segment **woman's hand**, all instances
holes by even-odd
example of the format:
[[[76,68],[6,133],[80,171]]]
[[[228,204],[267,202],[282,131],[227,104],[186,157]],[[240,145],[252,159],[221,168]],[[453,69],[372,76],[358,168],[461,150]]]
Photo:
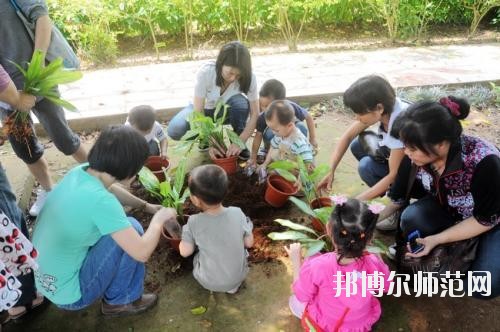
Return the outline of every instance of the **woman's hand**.
[[[226,157],[234,156],[234,155],[238,156],[242,150],[235,144],[231,144],[228,148],[226,155]]]
[[[172,222],[172,220],[176,220],[177,214],[174,208],[167,208],[160,206],[160,208],[154,215],[152,220],[151,221],[152,224],[157,224],[162,227],[168,222]]]
[[[19,96],[18,101],[16,105],[12,105],[18,110],[24,112],[29,112],[34,106],[36,102],[36,97],[30,94],[25,93],[21,91],[19,91]]]
[[[332,189],[332,185],[334,180],[334,174],[331,170],[326,176],[324,176],[322,180],[318,183],[317,188],[317,189],[321,190],[325,190],[329,193]]]
[[[407,245],[410,252],[406,253],[406,256],[409,257],[416,258],[425,256],[429,254],[436,246],[440,244],[436,237],[436,236],[431,235],[424,238],[418,238],[417,237],[416,242],[423,245],[424,249],[421,251],[417,253],[411,253],[409,246],[409,242]]]
[[[209,146],[208,153],[212,160],[213,159],[224,158],[225,156],[219,152],[219,150]]]

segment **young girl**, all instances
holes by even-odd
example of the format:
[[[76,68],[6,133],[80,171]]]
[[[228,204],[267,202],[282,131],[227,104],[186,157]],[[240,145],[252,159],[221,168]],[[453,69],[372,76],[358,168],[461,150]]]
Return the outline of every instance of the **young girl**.
[[[348,199],[336,205],[327,227],[327,233],[331,238],[336,251],[310,257],[301,263],[301,246],[297,242],[285,248],[292,262],[294,279],[292,287],[293,293],[289,302],[292,313],[302,319],[302,325],[306,331],[312,330],[311,326],[318,331],[370,331],[381,315],[381,307],[379,301],[368,291],[363,296],[361,274],[366,271],[366,275],[373,275],[377,270],[384,280],[380,288],[387,289],[389,273],[389,269],[379,256],[365,251],[366,246],[373,233],[378,214],[372,212],[366,204],[354,199]],[[354,288],[351,284],[351,294],[347,296],[345,278],[354,273],[358,276],[356,283],[357,292],[352,292]],[[341,273],[342,279],[341,289],[337,289],[337,273]]]
[[[362,180],[370,187],[359,195],[357,199],[368,200],[385,194],[395,179],[400,163],[404,156],[403,143],[391,135],[392,126],[396,118],[407,110],[408,104],[397,97],[393,88],[387,80],[377,75],[369,75],[359,79],[350,86],[345,92],[343,98],[344,105],[352,110],[356,115],[356,119],[341,137],[331,156],[331,172],[319,183],[318,187],[325,187],[330,190],[334,178],[334,174],[348,147],[358,161],[358,172]],[[378,223],[377,228],[384,231],[396,230],[396,222],[392,219]],[[377,134],[366,130],[377,122],[380,126]]]

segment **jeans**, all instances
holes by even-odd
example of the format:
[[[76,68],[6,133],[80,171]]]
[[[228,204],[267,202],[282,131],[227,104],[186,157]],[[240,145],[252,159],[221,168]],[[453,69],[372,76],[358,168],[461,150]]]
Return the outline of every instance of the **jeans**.
[[[88,306],[95,302],[98,298],[102,297],[107,304],[116,305],[122,305],[130,303],[140,298],[143,293],[143,287],[145,275],[145,264],[135,260],[130,256],[112,239],[111,235],[105,235],[89,250],[80,270],[80,280],[81,298],[74,303],[67,305],[58,305],[59,308],[70,310],[78,310]],[[129,221],[136,231],[141,235],[144,233],[142,227],[136,219],[129,217]]]
[[[389,173],[389,167],[387,162],[380,162],[367,155],[363,150],[359,142],[358,138],[355,138],[351,144],[350,149],[354,156],[359,161],[358,168],[358,172],[362,180],[370,187],[372,187]]]
[[[453,219],[439,204],[432,196],[427,196],[406,207],[401,216],[401,226],[404,236],[415,230],[419,230],[422,237],[439,233],[455,224]],[[500,251],[500,225],[496,225],[494,228],[480,235],[475,259],[471,266],[470,271],[489,271],[491,274],[491,296],[486,297],[473,292],[474,296],[482,299],[491,298],[500,295],[500,257],[498,254]],[[478,273],[474,275],[482,275]]]
[[[29,234],[23,213],[17,205],[15,195],[12,191],[4,170],[0,164],[0,208],[29,240]],[[24,306],[32,303],[32,302],[36,297],[36,292],[33,272],[32,273],[17,276],[17,278],[21,284],[20,291],[21,289],[22,294],[15,306]]]
[[[160,154],[160,152],[159,143],[155,140],[154,139],[149,142],[148,143],[149,151],[149,155],[152,156],[159,156]]]
[[[231,97],[227,102],[229,106],[226,118],[225,124],[231,124],[233,129],[237,134],[241,134],[245,128],[247,119],[250,111],[249,103],[246,97],[241,94],[238,94]],[[187,120],[189,115],[194,111],[193,105],[191,104],[182,110],[172,118],[168,126],[167,131],[168,135],[174,140],[180,140],[182,137],[190,128],[189,124]],[[203,113],[207,116],[213,117],[215,109],[205,109]],[[222,117],[222,111],[217,115]]]
[[[262,134],[263,137],[264,147],[268,150],[270,143],[270,142],[274,136],[275,136],[273,131],[269,128],[267,126]],[[296,126],[304,135],[306,138],[308,135],[308,131],[307,127],[305,123],[301,121],[296,121],[295,124]]]

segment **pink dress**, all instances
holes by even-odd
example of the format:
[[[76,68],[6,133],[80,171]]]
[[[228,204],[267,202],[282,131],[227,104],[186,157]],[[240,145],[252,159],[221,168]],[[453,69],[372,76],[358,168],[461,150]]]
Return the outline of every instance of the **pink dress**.
[[[336,281],[337,270],[344,276],[349,272],[356,272],[358,276],[364,271],[368,274],[372,274],[376,271],[383,276],[383,288],[387,291],[389,284],[389,269],[379,256],[367,253],[359,259],[347,265],[341,265],[337,263],[337,254],[332,252],[308,258],[301,267],[299,277],[292,286],[296,298],[307,306],[308,315],[325,331],[331,331],[338,327],[338,331],[349,332],[361,332],[370,331],[373,324],[377,322],[381,314],[381,307],[378,299],[367,291],[366,296],[362,296],[362,283],[360,277],[356,282],[358,292],[347,297],[344,289],[337,298]]]

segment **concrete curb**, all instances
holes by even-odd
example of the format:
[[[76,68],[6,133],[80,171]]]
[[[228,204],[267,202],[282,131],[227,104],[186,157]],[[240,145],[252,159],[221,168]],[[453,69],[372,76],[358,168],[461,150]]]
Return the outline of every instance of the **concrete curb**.
[[[77,119],[69,119],[68,122],[72,129],[77,132],[89,132],[102,129],[110,125],[117,124],[122,124],[126,121],[127,113],[121,113],[98,116],[94,116]],[[336,92],[320,94],[290,96],[289,99],[298,103],[307,103],[311,104],[318,103],[322,101],[329,100],[343,95],[343,91],[339,92]],[[444,84],[412,85],[395,87],[398,88],[405,88],[426,87],[437,86],[458,87],[470,85],[488,85],[490,82],[499,83],[500,79],[493,81],[479,81]],[[157,118],[162,121],[168,121],[187,105],[182,105],[182,106],[157,110]],[[38,136],[46,136],[46,133],[43,127],[38,123],[34,124]]]

